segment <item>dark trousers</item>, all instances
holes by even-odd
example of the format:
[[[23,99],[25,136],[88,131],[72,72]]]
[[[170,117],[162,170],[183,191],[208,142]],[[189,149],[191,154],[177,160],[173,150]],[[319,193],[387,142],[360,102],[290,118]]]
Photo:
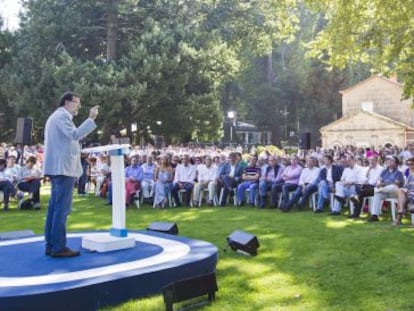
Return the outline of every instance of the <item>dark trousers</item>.
[[[0,190],[3,191],[4,197],[4,203],[6,206],[9,202],[10,195],[13,196],[16,194],[16,190],[12,182],[7,180],[3,180],[5,181],[0,181]]]
[[[183,205],[179,198],[178,193],[179,190],[181,189],[185,189],[186,199],[187,197],[186,205],[189,206],[190,204],[191,197],[191,193],[193,188],[193,183],[185,182],[181,182],[183,183],[174,183],[171,190],[171,193],[177,206]]]
[[[289,199],[289,194],[294,191],[298,188],[298,184],[285,183],[282,188],[282,207],[286,208],[287,203],[288,205]]]
[[[79,176],[77,187],[77,193],[80,194],[85,194],[86,184],[88,181],[88,176],[85,174],[83,174],[80,178]]]
[[[32,198],[34,203],[36,203],[40,202],[40,191],[41,183],[39,179],[34,179],[34,180],[22,182],[18,184],[18,189],[22,191],[31,193],[33,197]]]
[[[223,185],[223,194],[222,199],[220,203],[221,207],[225,205],[227,201],[227,197],[230,192],[231,191],[238,186],[239,182],[233,178],[232,178],[229,176],[222,176],[221,178]]]
[[[287,209],[291,209],[292,208],[294,204],[298,203],[298,204],[301,209],[306,203],[311,195],[318,190],[317,186],[312,184],[308,184],[310,185],[302,186],[298,186],[290,200],[288,202],[286,207]]]
[[[277,206],[280,192],[282,192],[283,186],[286,184],[282,182],[280,183],[276,183],[272,184],[271,189],[271,205],[272,207],[276,207]]]
[[[356,216],[359,216],[361,212],[362,204],[365,197],[373,196],[374,194],[374,192],[375,186],[366,184],[362,185],[356,185],[355,189],[358,197],[358,203],[357,205],[354,201],[354,210],[353,214]]]

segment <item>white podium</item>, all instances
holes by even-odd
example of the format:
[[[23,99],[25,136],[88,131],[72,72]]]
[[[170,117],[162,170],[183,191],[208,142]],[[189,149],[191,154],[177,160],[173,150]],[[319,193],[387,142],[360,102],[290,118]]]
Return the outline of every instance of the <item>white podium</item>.
[[[82,153],[95,153],[108,152],[110,156],[111,162],[112,199],[112,226],[108,235],[87,235],[82,238],[82,248],[88,249],[93,251],[104,252],[135,247],[135,238],[128,238],[128,233],[126,227],[125,190],[125,180],[124,159],[124,155],[129,154],[130,148],[130,144],[112,144],[110,145],[82,149]]]

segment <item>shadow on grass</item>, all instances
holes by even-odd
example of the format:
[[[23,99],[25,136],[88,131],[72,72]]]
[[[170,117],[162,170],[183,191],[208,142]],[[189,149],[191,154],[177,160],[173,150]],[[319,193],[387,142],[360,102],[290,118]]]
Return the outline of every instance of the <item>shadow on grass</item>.
[[[181,235],[210,242],[219,248],[219,261],[217,267],[219,290],[216,302],[198,309],[227,311],[240,310],[356,310],[414,310],[414,304],[410,297],[414,282],[414,257],[411,246],[414,233],[405,227],[393,228],[388,213],[380,223],[367,223],[363,220],[348,220],[345,216],[330,217],[325,214],[315,214],[310,211],[284,213],[271,209],[259,210],[251,208],[217,207],[155,209],[145,204],[141,209],[131,208],[127,210],[127,228],[133,230],[145,229],[152,221],[176,222]],[[104,200],[90,196],[79,198],[74,196],[74,207],[69,219],[69,231],[106,230],[111,226],[111,206],[106,206]],[[0,224],[3,231],[30,229],[42,234],[46,212],[44,207],[41,211],[22,211],[14,210],[0,215]],[[246,257],[232,251],[227,245],[226,237],[235,230],[243,230],[256,235],[261,245],[257,257]],[[133,301],[104,310],[137,310],[163,310],[162,299],[158,296]],[[42,196],[42,202],[46,202],[48,196]]]

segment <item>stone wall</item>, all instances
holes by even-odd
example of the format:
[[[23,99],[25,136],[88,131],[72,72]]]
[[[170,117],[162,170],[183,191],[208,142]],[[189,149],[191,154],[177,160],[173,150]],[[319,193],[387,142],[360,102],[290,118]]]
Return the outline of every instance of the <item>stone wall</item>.
[[[414,140],[413,129],[407,129],[403,124],[395,122],[384,117],[371,113],[359,111],[358,113],[352,116],[343,118],[332,123],[321,129],[323,148],[331,148],[336,145],[344,146],[345,145],[354,145],[362,147],[378,146],[382,146],[388,143],[400,146],[405,146],[407,142],[410,142]]]
[[[354,115],[360,111],[362,103],[367,102],[373,102],[373,112],[383,115],[389,118],[403,123],[411,127],[414,127],[414,110],[411,108],[412,102],[411,100],[402,100],[402,88],[400,84],[391,81],[385,78],[375,76],[368,79],[355,86],[343,91],[342,92],[342,113],[344,117]]]

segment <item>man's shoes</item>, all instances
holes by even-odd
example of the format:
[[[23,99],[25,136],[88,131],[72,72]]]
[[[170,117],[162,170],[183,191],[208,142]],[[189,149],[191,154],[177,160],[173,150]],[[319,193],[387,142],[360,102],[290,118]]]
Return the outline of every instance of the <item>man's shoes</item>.
[[[35,202],[33,206],[35,210],[40,210],[41,209],[41,205],[40,202]]]
[[[4,204],[3,210],[5,211],[9,211],[9,205],[8,204]]]
[[[211,200],[208,201],[208,206],[214,206],[214,202]]]
[[[334,197],[337,201],[343,205],[346,203],[346,199],[343,197],[335,195]]]
[[[313,212],[318,213],[323,213],[323,210],[321,209],[317,209]]]
[[[377,215],[371,215],[368,219],[367,221],[370,222],[375,222],[379,221],[379,219]]]
[[[340,212],[336,211],[333,211],[328,214],[331,216],[340,216]]]
[[[72,250],[69,248],[65,247],[64,249],[58,252],[51,252],[50,255],[51,257],[60,258],[71,257],[75,257],[80,255],[80,252],[78,251]]]
[[[350,219],[357,219],[361,217],[358,215],[352,214],[347,217]]]

